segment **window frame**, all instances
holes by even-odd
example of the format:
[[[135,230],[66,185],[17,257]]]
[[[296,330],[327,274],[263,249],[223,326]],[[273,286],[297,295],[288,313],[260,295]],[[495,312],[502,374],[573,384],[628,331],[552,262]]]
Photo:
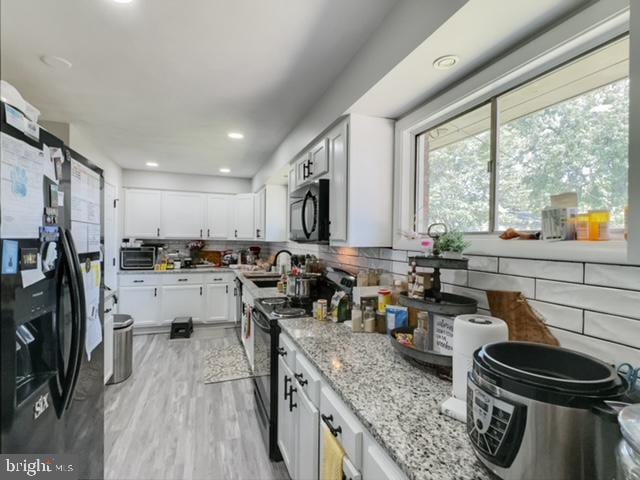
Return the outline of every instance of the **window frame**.
[[[411,228],[421,236],[427,233],[419,231],[418,208],[418,179],[419,166],[418,143],[421,136],[463,116],[475,110],[490,104],[490,155],[487,167],[489,175],[489,208],[488,231],[464,231],[464,235],[495,235],[501,231],[498,227],[498,172],[500,161],[500,114],[499,105],[501,97],[534,82],[543,77],[561,69],[611,44],[630,37],[630,31],[625,31],[594,45],[554,65],[549,65],[544,69],[532,75],[520,78],[518,82],[505,88],[494,91],[491,96],[475,103],[468,104],[465,110],[443,117],[436,123],[412,133],[414,137],[412,169],[413,173],[412,212],[413,223]],[[614,234],[614,238],[622,237],[624,228],[613,228],[609,231]],[[538,230],[520,230],[526,233],[531,233]]]

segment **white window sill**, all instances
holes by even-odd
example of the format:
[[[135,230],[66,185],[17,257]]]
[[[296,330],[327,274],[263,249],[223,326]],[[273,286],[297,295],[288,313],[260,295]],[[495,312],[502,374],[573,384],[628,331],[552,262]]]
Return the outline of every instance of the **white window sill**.
[[[586,262],[620,264],[629,264],[627,253],[627,242],[623,240],[614,240],[601,242],[591,241],[551,241],[529,240],[503,240],[496,237],[480,237],[468,236],[467,238],[473,244],[464,252],[468,254],[552,260],[581,261]]]

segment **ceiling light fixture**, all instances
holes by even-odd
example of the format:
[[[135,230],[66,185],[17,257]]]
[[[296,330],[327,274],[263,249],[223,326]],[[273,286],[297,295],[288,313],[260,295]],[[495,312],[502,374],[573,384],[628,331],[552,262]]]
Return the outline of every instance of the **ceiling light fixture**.
[[[228,135],[229,138],[234,139],[243,139],[244,137],[244,135],[242,133],[238,132],[229,132]]]
[[[146,162],[146,166],[151,167],[157,167],[160,165],[156,162]]]
[[[131,3],[133,1],[131,0],[112,0],[116,3],[123,4]]]
[[[219,172],[224,173],[226,174],[231,172],[232,171],[228,168],[221,168],[220,167]]]
[[[445,55],[438,58],[433,61],[433,68],[440,70],[446,70],[451,68],[455,66],[459,61],[459,57],[455,55],[449,55]]]
[[[66,70],[72,68],[72,63],[68,60],[64,58],[57,56],[46,55],[42,55],[40,58],[41,62],[53,69],[60,70]]]

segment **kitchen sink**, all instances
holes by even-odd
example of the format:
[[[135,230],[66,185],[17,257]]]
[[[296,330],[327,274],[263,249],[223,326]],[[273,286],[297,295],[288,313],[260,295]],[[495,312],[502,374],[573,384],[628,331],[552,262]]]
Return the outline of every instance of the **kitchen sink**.
[[[251,278],[251,280],[257,287],[262,288],[269,288],[276,287],[279,281],[279,277],[275,278]]]

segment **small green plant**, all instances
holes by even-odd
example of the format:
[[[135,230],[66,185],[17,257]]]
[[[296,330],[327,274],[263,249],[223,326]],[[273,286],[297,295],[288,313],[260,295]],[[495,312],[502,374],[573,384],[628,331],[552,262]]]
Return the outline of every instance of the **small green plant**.
[[[444,252],[454,252],[461,253],[472,244],[469,241],[465,240],[462,232],[456,231],[450,231],[440,236],[438,240],[438,247],[439,251]]]

